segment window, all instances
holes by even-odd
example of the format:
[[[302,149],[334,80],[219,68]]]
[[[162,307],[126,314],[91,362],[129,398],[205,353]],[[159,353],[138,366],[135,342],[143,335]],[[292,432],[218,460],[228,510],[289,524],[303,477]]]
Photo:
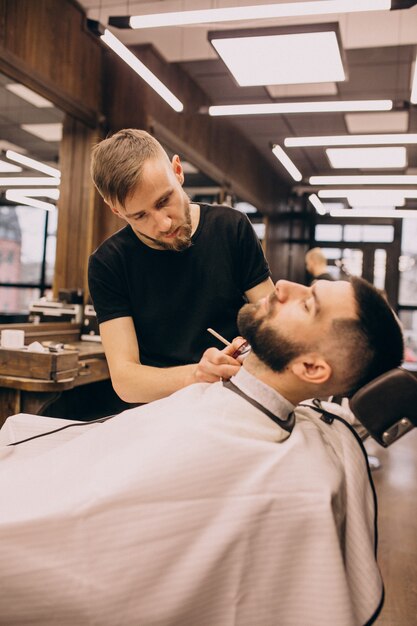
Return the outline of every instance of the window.
[[[1,249],[0,266],[0,312],[15,313],[27,313],[29,305],[33,300],[38,299],[45,290],[51,287],[54,267],[57,212],[52,212],[26,206],[2,205],[0,209],[0,245]]]

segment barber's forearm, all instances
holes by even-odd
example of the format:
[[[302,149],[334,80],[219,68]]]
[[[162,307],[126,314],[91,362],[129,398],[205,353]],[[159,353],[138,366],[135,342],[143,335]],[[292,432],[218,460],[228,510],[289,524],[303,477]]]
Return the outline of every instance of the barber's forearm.
[[[113,372],[111,376],[114,389],[121,399],[129,403],[146,403],[166,397],[178,390],[198,381],[195,376],[197,365],[193,364],[168,368],[161,368],[132,363],[126,365],[120,373]]]

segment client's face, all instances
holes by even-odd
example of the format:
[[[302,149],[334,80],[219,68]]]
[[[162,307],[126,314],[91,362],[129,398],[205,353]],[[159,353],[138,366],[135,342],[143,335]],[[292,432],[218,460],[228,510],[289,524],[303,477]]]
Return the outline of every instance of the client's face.
[[[306,352],[317,351],[329,335],[332,320],[336,318],[357,318],[353,290],[349,282],[343,281],[317,281],[313,286],[309,287],[282,280],[276,283],[274,292],[254,304],[246,304],[240,311],[238,317],[238,326],[240,334],[248,340],[258,358],[275,371],[282,371],[294,358]]]

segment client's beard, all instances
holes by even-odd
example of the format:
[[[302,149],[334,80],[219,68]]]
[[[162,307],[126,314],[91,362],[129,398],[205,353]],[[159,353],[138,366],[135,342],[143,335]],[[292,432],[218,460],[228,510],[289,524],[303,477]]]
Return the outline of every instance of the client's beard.
[[[264,326],[265,318],[256,318],[256,312],[258,308],[256,304],[246,304],[240,309],[237,320],[239,332],[251,345],[253,353],[266,365],[275,372],[282,372],[292,360],[301,354],[306,351],[306,347],[299,343],[293,342],[284,337],[278,330],[269,328]]]

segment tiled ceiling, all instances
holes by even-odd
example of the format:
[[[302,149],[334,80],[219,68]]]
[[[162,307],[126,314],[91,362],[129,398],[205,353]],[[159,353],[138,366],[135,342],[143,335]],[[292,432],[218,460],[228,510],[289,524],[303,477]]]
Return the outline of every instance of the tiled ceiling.
[[[128,30],[111,27],[112,32],[126,45],[151,43],[168,62],[178,64],[194,80],[207,96],[208,105],[324,100],[393,99],[392,125],[400,112],[405,132],[417,132],[417,106],[410,105],[411,70],[417,51],[417,5],[408,9],[295,18],[201,25],[195,26],[154,28],[139,30]],[[326,23],[338,23],[348,80],[334,84],[323,84],[323,96],[318,93],[319,85],[297,85],[286,85],[251,87],[240,87],[208,42],[207,35],[208,31],[277,26]],[[271,152],[271,144],[283,144],[285,137],[349,134],[345,113],[314,113],[316,114],[266,115],[231,117],[227,120],[241,131],[271,165],[279,178],[291,184],[297,185]],[[80,4],[84,7],[89,17],[107,25],[109,16],[132,15],[236,6],[270,4],[272,0],[247,0],[238,3],[232,0],[173,0],[116,2],[118,0],[81,0]],[[307,185],[310,175],[349,174],[362,174],[360,170],[332,170],[325,152],[325,147],[286,148],[287,153],[304,176],[301,185]],[[408,173],[417,171],[417,146],[408,145],[407,150],[407,169],[390,172],[385,170],[371,173]],[[375,120],[369,119],[369,131],[362,113],[351,113],[348,118],[351,128],[357,115],[359,132],[374,133]],[[381,133],[385,123],[389,133],[391,122],[389,113],[380,118]],[[332,90],[336,86],[335,95],[325,95]]]
[[[207,39],[207,31],[258,27],[258,21],[179,27],[169,27],[138,30],[125,30],[112,27],[112,31],[125,45],[150,44],[170,63],[178,64],[199,86],[207,96],[207,105],[323,100],[390,99],[394,101],[393,123],[398,112],[405,118],[406,132],[417,132],[417,105],[410,105],[411,68],[417,53],[417,5],[408,9],[273,20],[259,20],[259,27],[338,22],[348,80],[336,83],[336,95],[319,95],[316,90],[321,86],[302,85],[259,87],[239,87],[224,64],[217,56]],[[375,121],[369,121],[369,130],[363,113],[349,113],[349,127],[344,113],[317,113],[309,114],[241,116],[228,119],[257,149],[270,164],[280,180],[297,185],[271,152],[271,145],[275,143],[282,145],[286,137],[347,134],[357,121],[359,132],[375,132]],[[34,157],[49,161],[57,160],[58,144],[45,142],[21,130],[21,124],[62,121],[62,113],[56,109],[37,109],[3,89],[5,78],[0,76],[0,138],[25,147]],[[271,4],[272,0],[165,0],[151,1],[133,0],[78,0],[88,17],[107,25],[108,17],[112,16],[259,4]],[[286,148],[287,153],[304,176],[301,185],[306,185],[310,175],[341,174],[361,174],[359,170],[332,170],[325,153],[325,147]],[[408,165],[403,171],[383,172],[379,173],[417,173],[417,146],[407,146]],[[390,113],[380,117],[390,123]],[[324,84],[325,89],[334,88],[334,84]]]

